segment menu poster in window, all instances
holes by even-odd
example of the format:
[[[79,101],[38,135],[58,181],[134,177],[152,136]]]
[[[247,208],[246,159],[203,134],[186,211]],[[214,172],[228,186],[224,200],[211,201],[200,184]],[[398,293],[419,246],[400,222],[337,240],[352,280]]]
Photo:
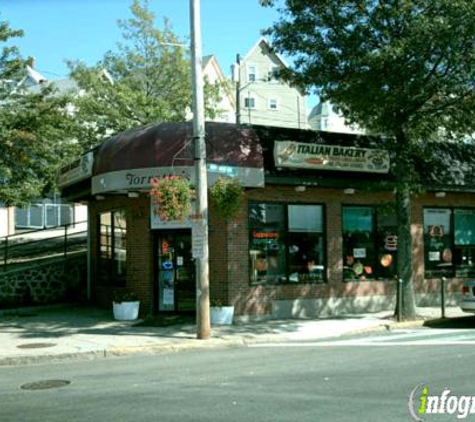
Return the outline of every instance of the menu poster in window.
[[[279,253],[279,232],[276,230],[269,231],[256,229],[251,232],[251,246],[252,263],[255,279],[266,279],[269,271],[269,262],[272,256]]]
[[[173,305],[174,303],[174,289],[172,288],[165,288],[163,291],[163,304],[166,305]]]
[[[434,208],[424,210],[424,234],[426,261],[426,271],[440,271],[446,269],[452,265],[452,248],[450,235],[451,235],[451,209],[440,209]]]
[[[366,248],[354,248],[353,251],[353,257],[356,258],[366,258]]]

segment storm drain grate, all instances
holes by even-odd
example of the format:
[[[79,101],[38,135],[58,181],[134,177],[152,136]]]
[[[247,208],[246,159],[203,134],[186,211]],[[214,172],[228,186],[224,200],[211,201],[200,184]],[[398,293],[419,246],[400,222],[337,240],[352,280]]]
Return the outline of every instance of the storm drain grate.
[[[27,344],[18,345],[17,348],[23,349],[27,349],[44,348],[53,347],[57,345],[54,343],[25,343]]]
[[[70,384],[70,381],[64,380],[41,380],[43,381],[38,381],[22,385],[20,388],[26,390],[42,390],[47,389],[58,388],[66,386]]]

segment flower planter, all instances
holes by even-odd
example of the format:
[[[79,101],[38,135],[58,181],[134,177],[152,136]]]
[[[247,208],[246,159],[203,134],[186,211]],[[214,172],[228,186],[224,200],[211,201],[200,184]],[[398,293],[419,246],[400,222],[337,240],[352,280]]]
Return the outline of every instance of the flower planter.
[[[231,325],[233,322],[234,310],[234,306],[211,306],[210,310],[210,317],[212,325]]]
[[[133,301],[131,302],[113,302],[113,311],[114,319],[127,321],[128,320],[135,320],[138,318],[140,301]]]

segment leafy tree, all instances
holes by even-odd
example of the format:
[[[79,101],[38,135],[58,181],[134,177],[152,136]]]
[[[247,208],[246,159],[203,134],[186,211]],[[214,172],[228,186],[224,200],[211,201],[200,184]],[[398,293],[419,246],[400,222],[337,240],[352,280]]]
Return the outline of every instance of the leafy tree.
[[[361,0],[355,1],[333,0],[324,2],[316,0],[261,0],[262,5],[279,7],[282,17],[266,32],[273,36],[275,49],[293,56],[295,60],[292,68],[283,74],[286,79],[308,90],[313,90],[336,105],[350,122],[356,123],[370,131],[387,135],[394,140],[397,157],[395,170],[397,182],[396,199],[399,230],[398,237],[398,276],[403,279],[402,316],[408,319],[415,317],[410,225],[411,196],[417,189],[417,175],[412,158],[417,155],[422,144],[441,137],[457,139],[473,131],[475,108],[475,10],[472,0]]]
[[[0,58],[0,200],[8,205],[21,205],[54,189],[57,169],[72,154],[71,149],[75,148],[74,144],[65,142],[65,134],[69,131],[71,122],[66,109],[66,99],[53,95],[52,90],[48,88],[42,89],[37,93],[30,93],[21,86],[21,81],[25,74],[26,61],[21,56],[17,48],[8,44],[12,38],[23,36],[23,31],[11,29],[7,21],[0,21],[0,42],[2,46]]]
[[[92,145],[105,136],[138,126],[161,121],[184,121],[191,109],[192,98],[189,50],[173,31],[170,23],[165,17],[162,30],[154,27],[155,15],[149,9],[148,1],[134,0],[131,6],[132,18],[125,20],[119,20],[118,24],[122,32],[123,41],[118,43],[116,51],[109,51],[97,65],[89,67],[79,62],[69,62],[72,77],[76,80],[82,90],[75,103],[78,120],[86,123],[82,135]],[[214,105],[219,99],[219,86],[207,84],[205,88],[207,95],[207,116],[214,117]]]

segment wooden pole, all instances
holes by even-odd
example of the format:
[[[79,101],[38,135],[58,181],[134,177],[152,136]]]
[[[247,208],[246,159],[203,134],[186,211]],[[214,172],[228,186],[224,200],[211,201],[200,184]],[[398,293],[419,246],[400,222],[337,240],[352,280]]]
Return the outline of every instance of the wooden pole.
[[[204,96],[202,66],[200,20],[200,0],[190,0],[191,46],[193,99],[193,136],[194,140],[197,202],[197,212],[201,220],[197,234],[202,238],[202,247],[199,255],[196,259],[197,267],[196,271],[197,279],[197,339],[207,339],[211,336],[210,317],[209,276],[208,218],[207,181],[204,106]]]

